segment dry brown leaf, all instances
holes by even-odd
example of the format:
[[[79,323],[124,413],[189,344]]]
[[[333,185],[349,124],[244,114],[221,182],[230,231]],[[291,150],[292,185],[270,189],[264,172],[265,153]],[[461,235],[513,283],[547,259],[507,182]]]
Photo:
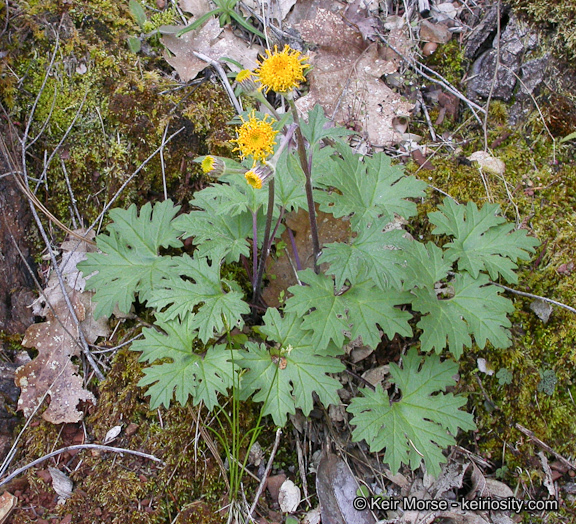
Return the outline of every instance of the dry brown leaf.
[[[212,9],[209,0],[179,0],[179,6],[183,11],[191,14],[195,17],[198,18],[211,10]]]
[[[278,501],[282,512],[287,513],[294,513],[301,501],[301,495],[300,488],[294,484],[294,482],[288,479],[284,481],[279,490]]]
[[[71,358],[79,356],[78,339],[78,328],[63,300],[53,306],[55,313],[51,311],[47,314],[47,321],[29,327],[22,342],[23,347],[36,348],[39,353],[36,359],[16,370],[16,384],[22,389],[17,408],[23,411],[25,416],[30,416],[46,395],[50,395],[51,401],[49,406],[43,414],[44,419],[55,424],[79,422],[83,415],[76,407],[80,401],[96,402],[93,394],[83,388],[82,378],[77,374],[78,366],[72,363]],[[68,289],[77,318],[81,321],[85,319],[86,310],[79,297],[79,293]]]
[[[369,44],[364,41],[360,33],[351,27],[338,15],[323,9],[318,9],[316,18],[309,20],[305,20],[295,25],[306,41],[318,45],[317,53],[310,53],[310,62],[313,68],[309,74],[310,93],[297,101],[298,110],[305,113],[312,109],[316,103],[320,103],[327,114],[339,124],[354,128],[361,127],[373,146],[384,146],[400,142],[403,136],[394,129],[392,122],[397,117],[407,117],[414,106],[405,101],[379,78],[383,75],[395,72],[397,68],[394,54],[390,53],[375,43]],[[398,29],[393,36],[395,48],[402,48],[402,29]]]
[[[0,497],[0,524],[2,524],[6,522],[12,511],[17,505],[18,499],[6,490]]]
[[[324,452],[317,471],[316,488],[321,510],[322,524],[345,524],[349,523],[362,524],[374,524],[377,523],[370,511],[357,511],[353,503],[358,488],[358,484],[346,463],[337,456],[329,452]]]
[[[69,309],[57,276],[53,272],[43,295],[35,305],[35,313],[46,317],[46,322],[35,324],[28,328],[22,342],[22,346],[38,349],[38,357],[17,369],[15,382],[22,389],[17,408],[23,411],[25,416],[29,416],[46,396],[50,395],[50,405],[43,414],[44,419],[55,424],[79,422],[84,414],[76,409],[80,401],[96,402],[95,396],[83,388],[82,378],[77,374],[78,366],[72,363],[71,359],[80,355],[78,327]],[[108,336],[109,330],[105,319],[95,320],[93,314],[95,305],[92,301],[93,292],[83,291],[84,286],[75,265],[85,258],[85,253],[94,249],[90,244],[73,240],[62,243],[62,260],[59,265],[64,281],[64,288],[74,309],[75,314],[87,342],[92,344],[99,336]]]
[[[260,49],[249,47],[245,41],[235,36],[230,29],[221,29],[217,18],[211,18],[205,25],[198,29],[187,33],[180,37],[173,34],[165,35],[162,39],[163,44],[174,56],[165,55],[165,58],[170,65],[175,68],[182,81],[186,82],[193,79],[209,65],[195,56],[194,52],[205,55],[216,61],[224,57],[228,57],[242,64],[247,69],[253,69],[257,67],[257,57]]]
[[[58,504],[64,504],[67,499],[71,497],[73,490],[73,483],[71,479],[64,473],[57,469],[53,467],[49,467],[48,469],[52,479],[52,485],[59,497],[58,500]]]
[[[283,21],[292,8],[295,4],[297,0],[244,0],[243,4],[244,4],[254,12],[261,15],[265,14],[267,16],[278,21]]]
[[[279,299],[282,292],[286,291],[288,287],[298,284],[295,275],[294,269],[296,265],[288,231],[286,229],[281,237],[287,248],[290,257],[284,252],[276,259],[268,259],[266,269],[267,275],[273,275],[263,293],[263,298],[268,306],[277,308],[280,304]],[[294,241],[302,269],[313,268],[313,255],[309,217],[307,211],[301,209],[296,213],[287,214],[286,227],[293,231]],[[320,245],[336,242],[346,242],[350,236],[349,223],[342,219],[337,219],[332,215],[317,210],[317,222]]]

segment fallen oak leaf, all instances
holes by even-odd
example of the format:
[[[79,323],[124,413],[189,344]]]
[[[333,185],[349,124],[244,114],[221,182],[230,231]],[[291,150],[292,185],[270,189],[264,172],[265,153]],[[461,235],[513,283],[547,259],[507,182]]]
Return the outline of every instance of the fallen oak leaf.
[[[255,48],[251,48],[241,39],[235,36],[230,29],[221,29],[217,18],[212,18],[201,28],[191,31],[179,37],[175,34],[166,34],[162,39],[162,43],[174,56],[170,56],[165,52],[165,60],[176,70],[182,81],[186,82],[193,79],[209,65],[194,53],[199,53],[217,61],[224,57],[230,58],[243,64],[245,69],[253,69],[257,67],[257,57],[259,50]],[[184,29],[183,25],[180,29]]]
[[[71,358],[79,356],[80,352],[78,341],[78,327],[63,300],[52,306],[53,311],[48,312],[46,322],[35,324],[29,327],[22,342],[23,347],[36,348],[39,353],[35,359],[17,369],[15,383],[22,389],[17,409],[22,411],[26,417],[30,416],[46,396],[50,396],[50,404],[42,415],[44,419],[54,424],[79,422],[84,414],[75,408],[81,400],[96,403],[94,395],[83,387],[82,378],[77,374],[78,366],[72,363]],[[86,309],[77,293],[67,288],[77,318],[80,322],[86,318]]]
[[[305,114],[318,103],[323,107],[326,114],[338,124],[354,128],[361,127],[373,146],[379,147],[399,143],[402,139],[401,133],[394,129],[393,122],[396,117],[407,117],[414,107],[380,80],[381,75],[394,73],[398,68],[396,55],[374,43],[365,42],[360,32],[346,24],[342,17],[324,9],[318,9],[316,18],[294,24],[306,42],[315,44],[318,49],[316,53],[310,51],[310,61],[312,68],[307,77],[310,87],[310,92],[296,102],[299,111]],[[399,50],[407,46],[403,28],[390,33],[388,40]]]
[[[94,343],[99,336],[108,336],[109,329],[105,318],[94,319],[95,304],[92,300],[94,292],[84,291],[85,282],[75,266],[86,257],[86,253],[96,250],[90,243],[70,238],[61,244],[62,258],[58,268],[64,284],[63,290],[54,270],[41,297],[33,304],[35,314],[46,317],[46,322],[34,324],[27,329],[22,345],[26,347],[35,347],[39,353],[35,359],[17,369],[15,382],[22,390],[17,406],[27,417],[33,413],[46,396],[50,394],[50,405],[43,414],[44,419],[55,424],[79,422],[83,415],[76,407],[80,401],[97,402],[91,392],[84,389],[81,377],[77,374],[78,368],[70,359],[80,354],[79,337],[79,326],[87,343]],[[69,309],[65,294],[69,297],[76,319]],[[78,230],[74,233],[84,236],[86,231]],[[87,234],[88,240],[92,240],[94,235]]]

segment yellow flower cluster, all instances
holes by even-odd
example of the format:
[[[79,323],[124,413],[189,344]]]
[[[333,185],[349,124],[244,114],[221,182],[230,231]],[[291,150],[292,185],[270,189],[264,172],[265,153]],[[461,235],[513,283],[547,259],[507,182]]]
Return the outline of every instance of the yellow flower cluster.
[[[232,142],[236,142],[238,146],[232,151],[239,151],[240,155],[242,159],[251,156],[255,162],[264,160],[273,153],[273,147],[276,143],[274,139],[278,131],[274,130],[271,122],[267,121],[269,114],[260,120],[255,117],[255,112],[252,110],[247,121],[242,118],[243,122],[242,126],[238,129],[238,138],[232,140]]]
[[[299,87],[305,79],[304,70],[310,66],[304,62],[309,58],[294,50],[287,45],[280,52],[275,45],[274,52],[266,51],[267,56],[259,63],[259,67],[253,72],[249,70],[243,70],[238,73],[236,80],[240,85],[246,95],[253,96],[266,103],[261,91],[267,92],[271,90],[282,94],[286,94]],[[238,137],[232,141],[238,145],[232,151],[238,151],[242,159],[252,156],[254,167],[244,174],[248,184],[257,189],[261,188],[266,179],[273,175],[273,169],[265,165],[256,166],[257,162],[265,162],[267,158],[273,154],[273,147],[276,143],[274,138],[278,132],[273,127],[267,115],[262,119],[257,119],[253,110],[246,120],[242,117],[242,124],[238,130]],[[256,87],[256,81],[260,83],[260,87]]]
[[[275,45],[273,53],[266,49],[267,56],[259,65],[259,69],[256,69],[257,78],[263,89],[267,92],[270,90],[280,93],[286,93],[294,89],[299,87],[301,83],[305,81],[304,71],[310,65],[302,63],[308,59],[307,55],[302,57],[300,52],[292,49],[287,44],[280,53]]]

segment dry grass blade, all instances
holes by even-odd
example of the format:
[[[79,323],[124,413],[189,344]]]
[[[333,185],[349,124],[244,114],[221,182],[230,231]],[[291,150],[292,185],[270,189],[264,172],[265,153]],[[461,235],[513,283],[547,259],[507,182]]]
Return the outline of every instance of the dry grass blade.
[[[9,171],[0,175],[1,176],[7,176],[12,175],[19,189],[28,200],[52,222],[59,228],[71,236],[95,246],[93,241],[79,235],[66,226],[51,213],[39,200],[34,193],[30,190],[22,177],[23,170],[14,157],[13,152],[18,148],[17,143],[16,130],[4,106],[2,104],[2,112],[4,113],[8,127],[7,137],[0,133],[0,153],[6,160],[9,167]]]

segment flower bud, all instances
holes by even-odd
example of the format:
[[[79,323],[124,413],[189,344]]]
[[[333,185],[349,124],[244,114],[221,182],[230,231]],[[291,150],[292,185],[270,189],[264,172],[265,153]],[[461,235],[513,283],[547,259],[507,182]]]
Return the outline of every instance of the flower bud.
[[[250,170],[245,173],[245,177],[248,184],[256,189],[260,189],[267,180],[274,175],[274,170],[270,165],[261,164],[254,167]]]

